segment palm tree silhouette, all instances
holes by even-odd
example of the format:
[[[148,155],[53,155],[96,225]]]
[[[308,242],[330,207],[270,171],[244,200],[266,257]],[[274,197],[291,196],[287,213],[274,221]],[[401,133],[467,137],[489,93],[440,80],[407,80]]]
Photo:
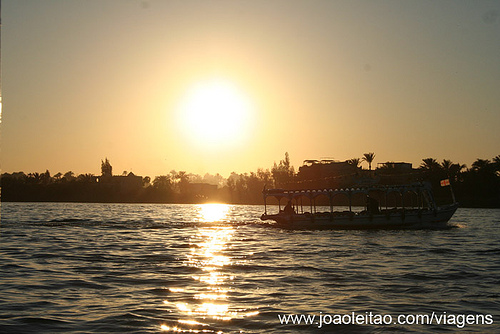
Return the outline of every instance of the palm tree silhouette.
[[[354,158],[346,160],[347,163],[357,168],[358,168],[361,161],[359,158]]]
[[[442,163],[441,162],[441,166],[449,175],[449,172],[453,164],[451,160],[444,159]]]
[[[364,153],[362,160],[362,161],[366,161],[369,165],[369,170],[371,170],[371,163],[373,162],[375,155],[375,153],[371,152],[367,153]]]
[[[436,159],[432,158],[426,158],[421,160],[423,161],[421,164],[419,168],[424,170],[431,171],[436,171],[440,169],[441,169],[441,165],[438,163]],[[445,163],[446,166],[449,163]]]
[[[445,172],[447,177],[453,181],[457,181],[462,170],[466,168],[466,165],[457,163],[454,163],[450,160],[444,159],[440,166],[441,166],[441,169]]]

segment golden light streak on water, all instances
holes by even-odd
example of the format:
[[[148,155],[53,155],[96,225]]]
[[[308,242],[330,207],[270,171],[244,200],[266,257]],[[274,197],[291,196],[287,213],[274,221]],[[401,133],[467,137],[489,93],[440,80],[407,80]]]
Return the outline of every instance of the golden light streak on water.
[[[178,310],[184,313],[191,315],[192,313],[191,309],[188,305],[187,303],[176,303],[176,308],[177,306]]]
[[[198,206],[201,221],[206,222],[215,222],[223,220],[227,215],[230,209],[230,205],[224,204],[218,204],[215,203],[211,204],[202,204]]]
[[[171,293],[183,293],[182,301],[176,303],[163,300],[164,304],[175,306],[178,312],[187,318],[178,319],[179,325],[174,327],[165,325],[171,331],[193,331],[197,327],[206,325],[199,319],[211,319],[219,321],[229,321],[235,318],[241,318],[259,315],[258,311],[244,309],[231,304],[231,289],[228,283],[234,280],[234,276],[221,269],[232,264],[233,260],[227,255],[226,251],[230,245],[235,229],[230,223],[224,224],[204,224],[227,221],[227,216],[230,210],[230,206],[221,204],[206,204],[197,206],[200,224],[197,234],[191,237],[191,245],[186,256],[185,265],[199,269],[199,273],[190,276],[198,283],[182,288],[176,287],[168,288]],[[193,326],[193,328],[181,328],[184,326]]]
[[[225,318],[232,318],[227,316],[230,314],[229,309],[229,305],[227,304],[217,304],[209,302],[205,302],[207,303],[204,303],[199,307],[196,310],[198,314],[213,316],[218,318],[220,317]]]
[[[205,326],[198,318],[204,319],[209,318],[221,321],[227,321],[239,316],[237,311],[232,311],[228,299],[229,289],[224,286],[228,281],[234,279],[234,276],[221,272],[222,268],[231,264],[231,258],[224,254],[234,232],[234,227],[230,225],[207,225],[203,224],[198,228],[198,233],[191,238],[191,244],[185,265],[200,269],[200,274],[190,276],[203,285],[199,287],[195,285],[197,291],[193,291],[193,287],[172,287],[168,290],[173,293],[187,293],[194,292],[190,300],[174,303],[164,300],[163,303],[167,305],[174,305],[178,312],[187,316],[187,319],[178,319],[180,326]],[[212,223],[224,221],[230,210],[230,206],[222,204],[206,204],[197,206],[199,222],[204,223]],[[163,325],[162,330],[174,331],[194,330],[181,328],[183,327]]]
[[[249,317],[258,315],[259,313],[259,311],[254,311],[250,312],[247,312],[245,315],[245,317]]]
[[[171,327],[163,324],[163,325],[160,326],[160,330],[163,331],[173,332],[188,333],[198,333],[205,332],[204,330],[190,329],[182,329],[176,326]]]
[[[210,285],[220,285],[224,283],[225,283],[226,276],[223,275],[218,272],[212,271],[207,275],[199,276],[195,278],[196,277],[192,277],[202,282],[203,282]]]
[[[195,299],[206,300],[220,300],[227,299],[227,295],[224,294],[202,293],[194,296]]]
[[[207,326],[207,324],[202,323],[195,320],[183,320],[181,319],[177,321],[180,323],[190,325],[198,325]]]

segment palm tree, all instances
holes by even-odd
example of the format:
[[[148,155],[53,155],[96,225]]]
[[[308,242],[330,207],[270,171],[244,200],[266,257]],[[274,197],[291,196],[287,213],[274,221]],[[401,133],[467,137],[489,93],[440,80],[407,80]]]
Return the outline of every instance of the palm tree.
[[[436,159],[432,158],[425,158],[427,159],[422,159],[423,162],[421,164],[419,168],[424,170],[431,171],[435,171],[440,169],[441,167],[441,166],[437,161]]]
[[[37,172],[33,172],[35,173],[29,173],[28,176],[28,180],[32,183],[39,183],[41,179],[41,174]]]
[[[361,161],[359,158],[351,158],[353,159],[346,160],[346,163],[355,167],[358,168]]]
[[[500,155],[497,155],[497,156],[493,158],[493,163],[497,172],[500,172]]]
[[[82,174],[78,175],[77,180],[78,182],[87,183],[94,183],[96,179],[94,175],[90,173],[84,173],[86,174]]]
[[[488,171],[494,165],[492,165],[490,160],[488,159],[477,159],[472,165],[472,170],[475,171]]]
[[[362,161],[366,161],[369,165],[369,170],[371,170],[371,163],[373,162],[375,155],[375,153],[371,152],[367,153],[364,153],[362,160]]]
[[[451,160],[443,159],[443,163],[442,161],[441,166],[449,175],[449,172],[453,164]]]
[[[71,171],[66,172],[63,176],[63,179],[67,181],[71,181],[75,179],[74,173]]]
[[[457,181],[461,178],[462,170],[466,169],[468,167],[464,164],[457,163],[453,163],[450,167],[449,171],[448,172],[451,178]]]
[[[162,190],[170,190],[172,185],[170,175],[159,175],[161,176],[156,176],[152,183],[154,188]]]
[[[442,170],[445,172],[447,177],[454,181],[457,181],[462,170],[462,169],[466,168],[466,165],[457,163],[454,163],[450,160],[444,159],[440,166],[441,166]]]
[[[187,186],[189,183],[189,176],[186,171],[179,171],[176,176],[177,181],[177,185],[180,193],[182,194],[186,192]]]

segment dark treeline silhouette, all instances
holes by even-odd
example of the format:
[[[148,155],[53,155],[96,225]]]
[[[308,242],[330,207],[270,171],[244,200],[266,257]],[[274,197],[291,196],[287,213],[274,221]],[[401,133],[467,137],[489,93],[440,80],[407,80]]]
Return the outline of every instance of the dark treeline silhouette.
[[[132,173],[124,172],[120,175],[112,175],[112,165],[107,158],[101,162],[101,175],[85,174],[76,175],[70,171],[53,175],[48,170],[43,173],[30,173],[18,172],[1,174],[1,201],[22,201],[37,202],[42,201],[59,202],[115,202],[138,203],[191,203],[220,202],[236,204],[263,204],[262,189],[266,188],[303,188],[309,185],[314,188],[321,184],[322,180],[305,181],[300,169],[297,173],[290,162],[289,154],[285,152],[285,157],[269,169],[260,168],[254,172],[238,174],[233,172],[227,179],[218,174],[214,175],[208,174],[202,176],[181,171],[173,171],[153,178],[137,176]],[[449,187],[439,187],[440,180],[449,179],[459,202],[463,207],[500,207],[500,154],[491,160],[477,159],[470,167],[444,159],[441,163],[433,158],[425,158],[417,169],[411,168],[407,174],[399,173],[395,167],[399,164],[389,162],[381,164],[374,171],[370,168],[376,154],[367,152],[362,159],[356,158],[336,163],[343,166],[346,164],[353,167],[354,174],[329,176],[337,182],[343,179],[360,183],[370,179],[374,182],[386,182],[393,183],[426,180],[432,184],[437,198],[450,198]],[[358,167],[363,160],[369,164],[369,170]]]
[[[429,180],[433,186],[438,185],[440,180],[445,179],[449,179],[456,195],[457,200],[463,207],[483,207],[487,208],[500,207],[500,154],[491,160],[485,159],[477,159],[470,168],[463,164],[455,163],[445,159],[440,164],[436,159],[430,158],[423,159],[420,169],[423,171],[425,179]],[[438,195],[443,196],[443,192],[448,191],[443,188],[438,188]]]

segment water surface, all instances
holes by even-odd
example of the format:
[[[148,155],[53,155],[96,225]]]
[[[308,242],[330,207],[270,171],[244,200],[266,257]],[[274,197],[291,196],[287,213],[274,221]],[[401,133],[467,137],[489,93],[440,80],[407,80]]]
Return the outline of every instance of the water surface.
[[[157,333],[161,332],[248,333],[340,332],[347,333],[414,332],[463,332],[490,333],[500,332],[500,233],[500,210],[459,209],[450,222],[457,228],[434,231],[291,231],[279,229],[259,221],[263,206],[50,203],[2,203],[2,219],[0,229],[0,333]],[[332,325],[326,326],[281,324],[277,315],[294,314],[349,314],[353,312],[387,314],[491,314],[493,325],[467,325],[462,330],[455,325]]]

